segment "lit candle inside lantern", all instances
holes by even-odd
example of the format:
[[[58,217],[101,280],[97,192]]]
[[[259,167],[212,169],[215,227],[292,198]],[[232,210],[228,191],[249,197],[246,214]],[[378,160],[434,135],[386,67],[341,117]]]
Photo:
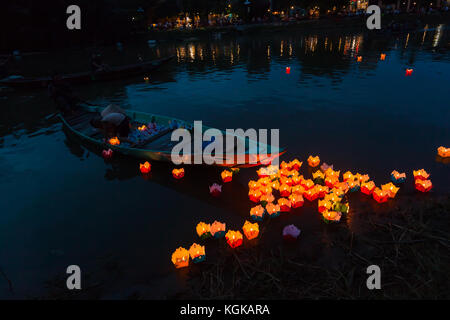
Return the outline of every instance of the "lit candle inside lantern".
[[[406,71],[405,75],[407,76],[411,76],[413,71],[413,69],[406,69]]]
[[[387,201],[389,197],[388,192],[386,191],[381,190],[380,188],[376,187],[373,191],[373,198],[379,203],[383,203]]]
[[[384,61],[386,57],[386,54],[382,53],[380,55],[380,60]]]
[[[210,229],[210,224],[207,224],[203,222],[199,222],[196,227],[196,231],[198,235],[201,239],[205,239],[210,237],[211,236]]]
[[[114,138],[109,139],[109,144],[114,145],[118,145],[120,144],[120,140],[116,137],[112,137]]]
[[[244,226],[242,227],[244,234],[248,240],[251,240],[255,238],[259,235],[259,227],[258,223],[250,223],[249,221],[245,221]]]
[[[182,247],[180,247],[174,251],[172,255],[172,261],[176,268],[180,268],[187,267],[189,264],[189,251]]]
[[[293,184],[293,183],[292,179],[287,177],[281,176],[279,180],[280,181],[280,185],[287,184],[285,185],[292,186]]]
[[[281,186],[280,184],[279,190],[280,194],[282,197],[286,197],[290,195],[291,193],[291,188],[290,186],[286,184],[282,184]]]
[[[324,173],[322,171],[318,170],[316,172],[312,173],[313,178],[314,180],[318,179],[322,179],[323,181],[324,177]]]
[[[357,56],[357,62],[362,62],[362,56]]]
[[[429,180],[424,180],[418,179],[416,180],[415,181],[415,188],[419,191],[424,192],[428,192],[431,190],[432,186],[432,182]]]
[[[280,165],[280,168],[283,169],[289,169],[289,164],[287,162],[283,161],[282,161]]]
[[[256,203],[260,201],[260,198],[262,195],[261,191],[258,189],[253,189],[255,190],[250,190],[249,194],[249,198],[251,201]]]
[[[289,166],[291,170],[295,170],[298,171],[301,167],[303,162],[301,162],[297,159],[295,159],[289,163]]]
[[[325,210],[322,214],[324,221],[329,222],[339,222],[341,218],[342,214],[339,212],[327,210]]]
[[[221,238],[225,235],[226,225],[225,223],[217,222],[219,221],[215,221],[211,224],[210,229],[210,231],[211,235],[215,238]]]
[[[413,170],[414,179],[417,180],[427,180],[429,177],[430,175],[423,169],[419,169],[421,170]]]
[[[317,195],[318,193],[318,198],[324,198],[327,193],[328,193],[329,189],[327,186],[316,185],[315,188],[316,186]]]
[[[140,170],[142,174],[148,174],[151,170],[151,165],[147,160],[144,164],[140,164]]]
[[[278,190],[280,185],[278,180],[275,180],[273,181],[269,184],[272,189],[277,190]]]
[[[319,156],[314,156],[316,157],[310,156],[309,156],[307,160],[309,165],[309,166],[313,167],[317,167],[320,163],[320,159]]]
[[[279,199],[278,200],[278,204],[280,207],[280,211],[283,212],[289,212],[291,208],[291,204],[289,200],[285,198],[281,198]]]
[[[450,157],[450,148],[447,148],[442,146],[437,149],[438,153],[439,156],[443,158],[447,158]]]
[[[292,194],[289,196],[289,200],[291,204],[292,209],[293,208],[297,208],[300,207],[304,204],[304,200],[302,196],[303,195],[296,194]]]
[[[182,169],[174,169],[172,170],[172,174],[175,179],[180,179],[184,177],[184,168],[180,168]]]
[[[221,177],[223,182],[226,183],[232,181],[232,175],[233,175],[231,171],[225,170],[223,172],[222,170]]]
[[[287,168],[283,168],[285,169],[281,169],[279,172],[280,176],[282,176],[286,177],[290,175],[290,170]]]
[[[210,193],[212,195],[216,197],[220,195],[222,190],[221,191],[222,186],[217,184],[218,183],[214,183],[213,185],[209,187]]]
[[[326,200],[319,200],[318,203],[318,210],[321,214],[322,213],[327,210],[330,210],[332,207],[333,202]]]
[[[282,232],[283,238],[284,241],[291,242],[296,241],[301,232],[296,226],[292,225],[287,225],[289,226],[284,227]]]
[[[250,216],[256,221],[262,221],[263,219],[265,209],[260,205],[254,206],[256,207],[251,208],[250,212]]]
[[[265,178],[260,178],[258,181],[259,185],[262,186],[266,186],[270,184],[271,183],[271,179],[268,177],[263,177]]]
[[[272,187],[271,187],[268,185],[264,186],[261,186],[259,189],[263,195],[264,194],[272,193]]]
[[[395,198],[397,191],[398,193],[399,188],[394,185],[394,184],[390,182],[388,183],[380,186],[382,190],[387,192],[389,197],[391,198]]]
[[[270,218],[273,218],[279,216],[280,212],[280,206],[278,204],[268,203],[266,206],[266,210]]]
[[[242,245],[243,240],[243,236],[240,231],[234,231],[230,230],[226,233],[225,237],[230,247],[235,248],[240,246],[241,245]]]
[[[205,259],[205,247],[195,243],[190,247],[189,252],[190,256],[194,263],[198,263],[204,261]]]
[[[362,183],[361,186],[361,192],[367,195],[370,195],[376,187],[374,182],[372,181],[367,181],[369,182]]]

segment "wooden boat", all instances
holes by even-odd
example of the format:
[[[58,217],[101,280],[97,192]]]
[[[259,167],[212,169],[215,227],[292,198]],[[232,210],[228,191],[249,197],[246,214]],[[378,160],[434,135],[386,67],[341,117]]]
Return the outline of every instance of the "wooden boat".
[[[154,70],[173,58],[175,56],[170,56],[165,58],[134,64],[127,65],[116,67],[112,67],[106,71],[100,72],[93,75],[92,72],[84,72],[62,75],[62,79],[69,83],[74,85],[118,79],[133,76]],[[25,89],[32,88],[40,88],[47,87],[51,77],[41,77],[39,78],[24,78],[4,79],[0,80],[0,85],[3,85],[15,88]]]
[[[67,133],[74,135],[83,143],[87,143],[105,149],[111,149],[115,152],[123,155],[145,160],[170,162],[173,147],[179,143],[178,141],[171,141],[172,131],[170,125],[176,123],[179,128],[187,128],[192,132],[193,123],[178,119],[154,114],[128,110],[126,113],[130,117],[132,125],[137,127],[154,121],[162,130],[140,144],[132,147],[126,143],[121,143],[117,145],[113,145],[106,141],[100,131],[90,125],[90,120],[99,115],[103,108],[94,106],[81,105],[80,112],[72,116],[59,116],[62,121]],[[229,167],[250,167],[269,163],[285,152],[283,149],[262,143],[243,137],[220,130],[223,135],[223,142],[227,141],[225,135],[234,135],[233,139],[240,139],[245,146],[244,153],[238,153],[237,140],[235,140],[234,146],[227,150],[225,150],[225,154],[220,156],[223,160],[220,164],[215,163],[213,165]],[[183,155],[184,160],[190,160],[190,163],[194,163],[195,152],[188,155]],[[206,126],[202,126],[202,132],[210,128]],[[251,149],[250,142],[257,146]],[[190,150],[194,150],[192,144]],[[220,155],[215,155],[216,158]]]

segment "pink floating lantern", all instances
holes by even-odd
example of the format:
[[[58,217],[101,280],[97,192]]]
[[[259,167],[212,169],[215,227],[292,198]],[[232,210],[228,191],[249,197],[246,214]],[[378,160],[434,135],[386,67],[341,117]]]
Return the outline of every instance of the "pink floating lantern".
[[[107,160],[111,159],[113,155],[113,151],[110,149],[106,150],[104,150],[102,151],[102,155],[105,160]]]
[[[289,226],[284,227],[282,232],[283,238],[284,240],[288,242],[292,242],[296,241],[301,232],[296,226],[292,225],[287,225]]]
[[[209,187],[210,193],[212,196],[216,197],[220,195],[222,190],[221,191],[222,186],[217,184],[218,183],[214,183],[213,185]]]

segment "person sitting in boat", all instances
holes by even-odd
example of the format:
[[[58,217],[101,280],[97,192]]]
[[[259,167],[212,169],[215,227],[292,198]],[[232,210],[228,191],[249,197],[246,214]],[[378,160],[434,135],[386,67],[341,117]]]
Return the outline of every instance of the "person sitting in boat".
[[[105,71],[109,69],[109,66],[103,63],[101,54],[98,54],[92,53],[90,62],[91,68],[92,73],[97,73]]]
[[[49,82],[48,87],[48,94],[54,101],[57,106],[58,110],[64,114],[68,114],[75,113],[78,109],[78,103],[81,101],[79,97],[75,95],[71,87],[67,82],[63,80],[61,76],[57,74],[54,74]]]
[[[121,108],[115,105],[110,105],[103,110],[99,116],[91,120],[90,122],[92,126],[98,129],[104,134],[106,139],[109,139],[114,137],[118,137],[120,141],[127,142],[134,146],[135,143],[128,138],[131,131],[131,126],[130,119]]]

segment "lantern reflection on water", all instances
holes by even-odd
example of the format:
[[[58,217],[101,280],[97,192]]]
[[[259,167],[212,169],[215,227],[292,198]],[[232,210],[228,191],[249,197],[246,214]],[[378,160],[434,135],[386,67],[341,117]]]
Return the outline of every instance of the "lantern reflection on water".
[[[211,236],[210,229],[210,224],[207,224],[203,222],[200,222],[197,224],[196,231],[198,235],[201,239],[205,239]]]
[[[189,264],[189,251],[182,247],[177,248],[175,251],[172,255],[172,261],[176,268],[180,268],[187,267]]]
[[[262,221],[263,219],[264,214],[265,210],[261,205],[258,205],[250,209],[250,216],[256,221]]]
[[[198,263],[204,261],[205,259],[205,247],[195,243],[190,247],[189,252],[189,254],[194,263]]]
[[[144,164],[140,164],[140,170],[142,174],[148,174],[151,170],[151,165],[147,160]]]
[[[235,248],[240,246],[241,245],[242,245],[243,240],[243,236],[240,231],[234,231],[230,230],[226,233],[225,237],[230,247]]]
[[[257,237],[259,233],[259,227],[258,223],[250,223],[249,221],[245,221],[245,222],[242,228],[244,233],[244,234],[248,240],[251,240]]]
[[[110,149],[106,150],[103,150],[102,153],[102,157],[106,160],[107,160],[111,159],[113,155],[113,151]]]
[[[211,223],[210,229],[210,232],[213,237],[216,238],[221,238],[225,235],[226,225],[225,223],[217,222],[219,221],[214,221],[212,225]]]

